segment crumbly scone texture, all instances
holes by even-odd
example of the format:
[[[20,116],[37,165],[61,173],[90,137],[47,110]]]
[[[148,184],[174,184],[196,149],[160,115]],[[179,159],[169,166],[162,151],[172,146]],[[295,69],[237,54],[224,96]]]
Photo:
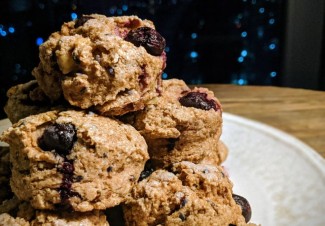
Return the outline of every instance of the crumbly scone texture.
[[[241,209],[235,202],[232,197],[232,184],[228,178],[223,173],[221,167],[203,164],[195,164],[188,162],[182,162],[174,166],[175,173],[168,172],[164,170],[156,170],[147,178],[139,182],[132,191],[131,196],[124,205],[124,212],[126,225],[203,225],[214,225],[227,226],[231,224],[236,225],[246,225],[244,218],[241,214]],[[191,169],[192,173],[186,172]],[[183,175],[187,174],[188,178]]]
[[[166,65],[166,55],[164,51],[160,56],[155,56],[148,53],[144,47],[140,46],[138,47],[124,39],[129,31],[142,27],[149,27],[154,29],[153,23],[148,20],[142,20],[135,16],[108,17],[96,14],[85,15],[76,20],[63,24],[60,31],[53,33],[46,42],[41,45],[39,49],[40,65],[34,69],[32,73],[35,77],[47,96],[52,100],[56,100],[63,96],[71,105],[79,107],[83,109],[93,107],[102,115],[121,115],[125,113],[142,109],[148,101],[159,94],[162,72]]]
[[[50,110],[51,106],[51,102],[49,99],[40,88],[36,80],[32,80],[23,84],[19,84],[10,88],[7,93],[8,100],[4,108],[4,110],[7,116],[12,123],[16,123],[19,120],[30,115],[36,114]]]
[[[41,211],[33,209],[28,203],[22,203],[17,206],[18,212],[14,214],[4,213],[0,214],[0,226],[42,226],[52,226],[57,225],[78,226],[82,225],[87,226],[110,226],[106,219],[106,215],[100,211],[85,212],[81,213],[80,212],[58,211],[47,211],[45,210]]]
[[[125,200],[126,196],[137,181],[148,157],[147,146],[143,137],[131,126],[109,118],[100,116],[90,112],[70,111],[51,111],[24,118],[3,133],[0,139],[10,145],[10,157],[12,168],[11,188],[19,199],[29,201],[35,209],[47,209],[66,208],[81,212],[90,211],[94,209],[104,209],[117,205]],[[76,132],[76,138],[70,151],[64,155],[54,150],[45,151],[40,146],[40,138],[49,126],[59,124],[72,124]]]
[[[0,204],[5,200],[11,197],[12,194],[9,183],[11,174],[10,165],[10,159],[9,161],[10,156],[9,151],[9,147],[2,147],[1,145],[0,150],[0,195]],[[1,208],[0,211],[1,213]]]
[[[220,103],[210,90],[202,88],[195,88],[191,90],[183,81],[174,79],[163,80],[163,91],[161,96],[154,99],[148,104],[144,110],[139,112],[129,121],[145,138],[148,145],[150,157],[153,163],[156,168],[167,167],[174,163],[182,161],[190,161],[196,163],[220,164],[225,160],[227,151],[222,144],[218,144],[222,129],[222,111]],[[208,99],[214,99],[217,109],[213,109],[205,110],[193,107],[182,106],[178,99],[190,92],[198,92],[206,94]]]

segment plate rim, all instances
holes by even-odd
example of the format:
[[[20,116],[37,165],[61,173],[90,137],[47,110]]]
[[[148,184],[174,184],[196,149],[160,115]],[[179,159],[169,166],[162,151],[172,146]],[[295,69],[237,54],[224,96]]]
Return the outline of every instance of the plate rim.
[[[262,122],[251,119],[241,116],[226,112],[223,112],[223,124],[228,120],[237,124],[242,125],[246,127],[253,128],[284,142],[294,147],[294,150],[298,151],[301,154],[319,170],[325,177],[325,159],[313,148],[301,140],[294,136],[284,131]]]

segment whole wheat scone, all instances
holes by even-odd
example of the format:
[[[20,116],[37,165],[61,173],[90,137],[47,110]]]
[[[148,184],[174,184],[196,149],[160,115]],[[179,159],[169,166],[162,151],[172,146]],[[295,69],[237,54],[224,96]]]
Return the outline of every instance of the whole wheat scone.
[[[133,189],[130,197],[123,206],[126,225],[186,225],[216,225],[220,226],[239,225],[247,225],[241,211],[241,207],[237,205],[232,196],[232,184],[222,171],[221,167],[203,164],[195,164],[188,162],[181,162],[173,167],[174,173],[163,170],[157,170],[137,184]],[[192,173],[187,171],[191,169]],[[206,175],[199,175],[202,173]]]
[[[148,101],[159,94],[162,72],[166,65],[165,40],[156,30],[152,22],[148,20],[142,20],[136,16],[107,17],[103,15],[93,14],[82,16],[78,19],[63,24],[60,31],[54,33],[39,48],[40,64],[32,72],[47,96],[52,100],[56,100],[63,96],[71,105],[86,109],[92,107],[102,115],[120,115],[143,108]]]
[[[5,200],[9,198],[12,194],[9,184],[9,182],[11,174],[9,156],[10,158],[9,151],[9,147],[0,147],[0,204]]]
[[[49,226],[59,225],[76,226],[109,226],[104,213],[100,211],[85,212],[79,213],[81,212],[57,211],[35,210],[26,202],[21,202],[16,206],[16,210],[13,214],[5,213],[0,214],[0,226],[38,226],[42,225]]]
[[[11,187],[16,196],[22,200],[29,201],[35,209],[51,209],[66,208],[82,212],[97,209],[104,209],[117,205],[125,200],[126,196],[138,179],[148,157],[147,146],[143,137],[131,126],[112,119],[91,113],[76,111],[51,111],[27,117],[15,124],[1,135],[0,139],[10,145],[10,156],[12,167]]]
[[[225,159],[228,152],[224,144],[219,141],[222,129],[222,109],[219,101],[210,90],[203,88],[197,88],[191,89],[181,80],[172,79],[168,80],[163,80],[163,91],[160,97],[155,98],[147,105],[145,109],[134,114],[127,118],[126,121],[134,126],[146,139],[150,156],[152,163],[156,168],[167,167],[174,163],[182,161],[190,161],[196,163],[206,163],[220,165]]]
[[[23,84],[19,84],[10,88],[7,93],[8,100],[4,108],[4,110],[7,116],[12,123],[16,123],[21,119],[30,115],[36,114],[48,111],[53,108],[63,108],[64,101],[60,101],[52,102],[45,94],[40,88],[36,80],[32,80]]]

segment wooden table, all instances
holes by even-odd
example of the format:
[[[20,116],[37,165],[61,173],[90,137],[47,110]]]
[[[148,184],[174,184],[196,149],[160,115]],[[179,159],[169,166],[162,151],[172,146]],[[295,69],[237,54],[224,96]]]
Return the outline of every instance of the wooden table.
[[[316,150],[319,154],[325,158],[325,92],[302,89],[285,88],[265,86],[247,86],[225,85],[203,85],[212,90],[221,102],[224,111],[262,122],[286,132],[301,140]]]
[[[218,97],[222,104],[224,111],[262,122],[270,125],[286,132],[298,138],[310,146],[325,158],[325,92],[299,89],[259,86],[249,86],[221,85],[210,84],[208,85],[202,85],[214,91],[216,96]],[[8,126],[8,120],[0,120],[0,129]]]

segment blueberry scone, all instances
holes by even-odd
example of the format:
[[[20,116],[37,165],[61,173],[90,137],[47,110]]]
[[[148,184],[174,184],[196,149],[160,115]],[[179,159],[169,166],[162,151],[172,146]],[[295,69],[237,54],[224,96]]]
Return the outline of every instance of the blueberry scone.
[[[81,212],[104,209],[115,206],[124,201],[126,196],[137,181],[148,157],[146,141],[132,126],[124,124],[118,121],[89,112],[72,111],[51,111],[27,117],[21,120],[3,133],[0,139],[10,145],[10,157],[12,165],[12,175],[10,183],[12,190],[19,199],[30,202],[35,209],[70,209]]]
[[[123,206],[126,225],[191,225],[218,225],[222,226],[237,225],[248,225],[243,215],[241,206],[234,200],[232,192],[232,184],[222,171],[221,167],[203,164],[195,164],[188,162],[182,162],[172,168],[173,172],[169,172],[165,170],[156,170],[150,175],[139,182],[133,189],[130,197]],[[190,168],[193,172],[187,172]]]
[[[56,225],[77,226],[83,225],[84,226],[109,226],[105,214],[101,211],[95,211],[79,213],[81,212],[58,211],[38,210],[31,207],[31,205],[26,202],[18,202],[13,213],[0,213],[0,226],[28,226],[45,225],[52,226]]]
[[[10,158],[9,151],[9,147],[0,146],[0,190],[0,204],[9,197],[10,197],[12,193],[9,184],[9,182],[11,174],[9,156]]]
[[[159,94],[161,87],[161,75],[166,65],[165,40],[156,30],[152,22],[148,20],[142,20],[135,16],[107,17],[103,15],[94,14],[90,15],[84,15],[73,21],[63,24],[60,31],[54,33],[39,48],[40,64],[32,72],[47,96],[52,100],[56,100],[63,96],[71,105],[86,109],[92,107],[101,115],[120,115],[143,108],[147,102]]]
[[[7,116],[12,123],[16,123],[19,120],[30,115],[36,114],[48,111],[53,108],[61,108],[63,109],[66,104],[63,100],[58,100],[54,102],[50,100],[40,88],[36,80],[32,80],[23,84],[19,84],[10,88],[7,93],[8,100],[4,108],[4,110]]]
[[[174,163],[182,161],[190,161],[196,163],[200,163],[221,164],[226,158],[228,151],[224,144],[219,140],[222,129],[222,109],[219,101],[210,90],[203,88],[197,88],[191,89],[181,80],[172,79],[168,80],[163,80],[163,91],[161,96],[151,100],[144,110],[136,113],[125,120],[134,126],[146,139],[151,160],[157,168],[163,167],[167,167]]]

